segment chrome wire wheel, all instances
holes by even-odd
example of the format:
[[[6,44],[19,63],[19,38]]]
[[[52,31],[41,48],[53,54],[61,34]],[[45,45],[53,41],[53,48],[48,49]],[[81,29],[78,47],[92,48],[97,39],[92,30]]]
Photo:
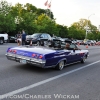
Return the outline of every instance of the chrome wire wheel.
[[[37,42],[37,46],[41,45],[40,44],[38,40]]]
[[[64,68],[64,61],[60,61],[58,65],[58,69],[61,70]]]
[[[86,61],[86,57],[85,55],[82,59],[81,63],[85,63]]]

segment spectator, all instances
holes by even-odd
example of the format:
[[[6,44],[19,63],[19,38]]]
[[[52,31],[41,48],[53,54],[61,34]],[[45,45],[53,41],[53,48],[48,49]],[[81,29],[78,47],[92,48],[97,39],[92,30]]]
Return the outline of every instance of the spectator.
[[[73,51],[78,50],[82,50],[78,48],[77,47],[73,48],[71,48],[69,43],[66,43],[65,48],[65,49],[70,50],[75,50]]]
[[[24,30],[22,30],[22,45],[25,45],[26,38],[26,34]]]
[[[19,35],[17,39],[18,46],[22,45],[21,44],[21,35]]]
[[[69,51],[70,46],[70,45],[71,44],[67,43],[66,42],[65,49],[68,49]]]
[[[16,38],[20,38],[18,37],[21,36],[21,32],[19,30],[18,34],[15,35]]]

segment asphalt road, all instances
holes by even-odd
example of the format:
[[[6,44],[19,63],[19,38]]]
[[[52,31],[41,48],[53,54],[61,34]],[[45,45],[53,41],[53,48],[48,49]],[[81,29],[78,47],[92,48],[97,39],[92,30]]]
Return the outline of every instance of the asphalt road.
[[[86,49],[90,50],[89,51],[89,55],[90,55],[85,63],[83,64],[80,63],[68,66],[65,67],[62,71],[58,71],[52,68],[48,69],[44,69],[38,68],[34,66],[29,66],[21,64],[20,63],[7,60],[5,54],[8,47],[13,46],[17,46],[17,44],[15,43],[8,43],[10,44],[6,44],[0,45],[0,100],[2,99],[5,100],[100,100],[100,47],[98,46],[90,46],[87,48],[84,46],[79,46],[79,48]]]

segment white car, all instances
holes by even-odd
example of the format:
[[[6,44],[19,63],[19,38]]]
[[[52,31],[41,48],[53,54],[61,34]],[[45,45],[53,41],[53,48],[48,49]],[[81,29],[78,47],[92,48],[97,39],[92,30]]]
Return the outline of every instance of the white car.
[[[0,32],[0,44],[6,43],[8,40],[8,34],[7,33],[5,34],[1,34]]]

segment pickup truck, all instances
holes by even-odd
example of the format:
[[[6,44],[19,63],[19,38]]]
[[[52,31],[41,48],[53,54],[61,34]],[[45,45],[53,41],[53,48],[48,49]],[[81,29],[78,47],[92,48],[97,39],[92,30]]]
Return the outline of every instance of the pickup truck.
[[[0,32],[0,44],[6,43],[8,40],[8,34],[1,34]]]

